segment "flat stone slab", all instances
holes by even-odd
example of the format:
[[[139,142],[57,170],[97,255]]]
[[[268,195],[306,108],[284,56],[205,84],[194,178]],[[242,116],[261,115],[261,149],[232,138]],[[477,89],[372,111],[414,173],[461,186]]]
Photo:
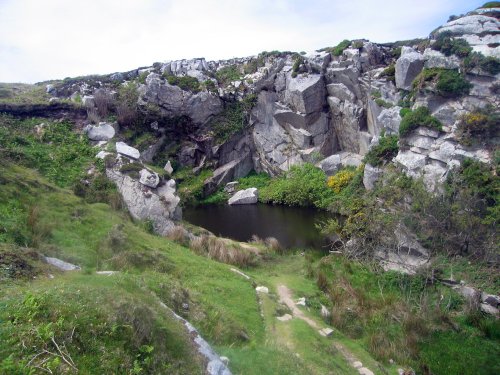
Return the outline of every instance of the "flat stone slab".
[[[280,321],[282,321],[282,322],[291,320],[293,317],[291,316],[293,315],[287,314],[284,315],[276,318]]]
[[[334,331],[332,329],[328,328],[324,328],[319,330],[319,333],[321,336],[328,337],[332,335]]]
[[[96,271],[96,274],[101,275],[110,276],[115,274],[119,272],[117,271]]]
[[[133,159],[139,159],[140,157],[140,151],[135,148],[130,146],[123,142],[117,142],[116,145],[116,149],[117,153],[124,155]]]
[[[49,257],[44,257],[45,261],[49,264],[61,270],[66,271],[70,271],[79,270],[82,269],[78,266],[64,261],[57,258]]]

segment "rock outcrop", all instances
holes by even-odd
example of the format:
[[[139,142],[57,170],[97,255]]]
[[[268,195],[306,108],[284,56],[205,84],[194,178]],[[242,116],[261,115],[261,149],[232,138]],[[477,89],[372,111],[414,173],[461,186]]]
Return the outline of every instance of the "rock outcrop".
[[[231,205],[252,204],[256,204],[258,200],[258,190],[255,188],[249,188],[247,189],[238,191],[228,200],[228,204]]]

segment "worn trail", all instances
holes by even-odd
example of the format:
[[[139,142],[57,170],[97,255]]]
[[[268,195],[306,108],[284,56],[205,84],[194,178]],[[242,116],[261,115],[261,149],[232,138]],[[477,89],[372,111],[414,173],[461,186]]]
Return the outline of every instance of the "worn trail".
[[[321,327],[317,322],[310,318],[305,315],[303,311],[298,308],[292,297],[292,294],[289,288],[285,285],[281,284],[282,285],[278,285],[277,290],[280,301],[286,305],[292,312],[293,316],[306,322],[312,329],[319,330]],[[353,367],[358,371],[360,375],[374,375],[374,372],[369,369],[362,364],[346,347],[339,342],[334,342],[333,344],[335,347],[344,357],[350,364]]]

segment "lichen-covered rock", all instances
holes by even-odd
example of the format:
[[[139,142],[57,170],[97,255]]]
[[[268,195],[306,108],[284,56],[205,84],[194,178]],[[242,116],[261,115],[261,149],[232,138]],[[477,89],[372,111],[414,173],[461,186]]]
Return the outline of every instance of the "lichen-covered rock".
[[[140,174],[140,178],[139,182],[144,185],[152,188],[156,188],[160,182],[160,178],[158,174],[154,172],[152,172],[144,168],[139,172]]]
[[[135,148],[130,146],[123,142],[117,142],[116,145],[116,152],[120,154],[128,157],[134,159],[139,159],[140,157],[140,151]]]
[[[364,168],[363,183],[364,186],[366,190],[373,190],[375,186],[375,184],[379,179],[383,173],[383,169],[375,167],[369,164],[366,164]]]
[[[119,164],[113,168],[107,168],[106,173],[107,177],[116,184],[119,191],[132,217],[138,220],[150,220],[156,233],[160,235],[166,235],[175,227],[174,220],[180,220],[182,216],[182,212],[179,205],[180,199],[175,193],[175,184],[167,183],[159,186],[155,189],[144,185],[137,180],[121,173],[118,168]]]
[[[289,104],[293,110],[306,114],[310,114],[321,110],[324,104],[325,98],[325,87],[322,75],[310,75],[306,76],[300,75],[295,78],[291,78],[285,93],[285,103]]]
[[[401,55],[396,62],[395,71],[396,87],[402,89],[407,90],[411,90],[411,85],[413,81],[416,77],[422,70],[424,66],[425,60],[424,56],[409,47],[402,47]]]
[[[87,135],[90,140],[97,141],[108,141],[112,139],[115,135],[115,131],[114,127],[110,124],[104,122],[100,122],[98,126],[92,126],[92,125],[87,128]]]
[[[165,80],[161,79],[159,75],[152,73],[146,78],[146,84],[140,87],[140,100],[145,104],[152,104],[157,105],[163,114],[170,117],[176,117],[187,116],[196,124],[204,124],[213,116],[222,111],[222,101],[217,95],[204,91],[196,93],[182,90],[180,87],[168,84]]]
[[[228,204],[231,205],[252,204],[256,204],[258,200],[258,192],[257,188],[250,188],[236,192],[228,201]]]

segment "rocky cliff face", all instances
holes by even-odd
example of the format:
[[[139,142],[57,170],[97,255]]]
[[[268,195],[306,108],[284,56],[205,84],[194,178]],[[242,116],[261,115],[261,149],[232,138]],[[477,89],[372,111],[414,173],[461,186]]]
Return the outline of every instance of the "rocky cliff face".
[[[181,143],[177,156],[178,163],[196,168],[211,167],[215,170],[214,177],[207,182],[206,194],[214,191],[219,185],[246,174],[252,169],[276,175],[299,163],[312,162],[333,172],[343,165],[357,165],[381,135],[398,134],[401,120],[400,111],[403,106],[413,108],[424,106],[443,124],[442,131],[419,128],[401,138],[399,152],[394,161],[409,175],[424,178],[429,189],[434,191],[451,169],[467,156],[488,163],[491,159],[491,148],[484,144],[467,147],[457,141],[457,123],[462,115],[490,105],[498,108],[498,59],[500,55],[499,8],[477,10],[447,23],[433,32],[428,39],[405,43],[380,45],[363,40],[354,41],[339,54],[331,49],[304,55],[293,53],[263,53],[256,57],[210,62],[200,59],[167,62],[125,73],[116,73],[101,80],[77,81],[50,89],[56,95],[91,95],[97,87],[106,87],[133,80],[139,83],[139,107],[146,113],[154,107],[160,128],[164,119],[188,119],[191,134],[167,133],[167,141]],[[444,95],[430,83],[423,89],[416,88],[414,81],[432,68],[459,71],[472,86],[468,95]],[[253,95],[256,99],[252,108],[245,113],[244,124],[222,142],[213,138],[214,121],[227,107]],[[473,50],[497,66],[493,73],[480,65],[467,67],[463,52],[435,48],[444,35],[448,41],[465,40]],[[191,87],[172,82],[169,77],[182,77],[190,82]],[[92,100],[85,100],[92,106]]]

